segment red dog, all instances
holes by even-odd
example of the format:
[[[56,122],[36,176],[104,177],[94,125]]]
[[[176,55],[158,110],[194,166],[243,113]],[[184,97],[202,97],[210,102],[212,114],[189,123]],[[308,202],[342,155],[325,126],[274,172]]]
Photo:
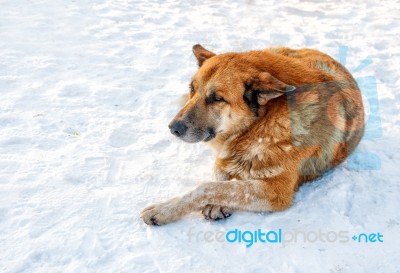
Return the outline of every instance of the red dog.
[[[200,45],[195,45],[192,49],[200,67],[190,83],[190,97],[182,109],[169,125],[172,133],[184,141],[191,143],[205,141],[215,150],[215,182],[204,183],[191,192],[159,204],[150,206],[142,211],[141,217],[147,225],[160,225],[170,223],[193,211],[202,211],[205,218],[215,220],[229,217],[234,210],[255,211],[278,211],[286,209],[291,206],[295,191],[301,183],[314,179],[343,161],[355,148],[363,135],[364,125],[364,115],[361,95],[357,84],[349,72],[336,61],[327,55],[315,50],[307,49],[294,50],[287,48],[271,48],[263,50],[240,53],[229,53],[217,55],[205,49]]]

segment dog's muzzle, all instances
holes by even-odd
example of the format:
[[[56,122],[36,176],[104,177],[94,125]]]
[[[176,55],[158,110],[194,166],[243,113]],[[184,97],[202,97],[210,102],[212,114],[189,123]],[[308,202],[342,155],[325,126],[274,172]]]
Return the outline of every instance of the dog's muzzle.
[[[172,134],[178,137],[183,137],[185,134],[188,128],[182,121],[175,121],[169,125],[170,131]]]
[[[169,127],[171,133],[186,142],[193,143],[203,141],[207,142],[215,138],[216,134],[215,130],[212,128],[202,129],[204,128],[194,128],[190,127],[190,128],[186,125],[184,121],[183,121],[177,120],[179,121],[174,121],[170,123],[168,127]]]

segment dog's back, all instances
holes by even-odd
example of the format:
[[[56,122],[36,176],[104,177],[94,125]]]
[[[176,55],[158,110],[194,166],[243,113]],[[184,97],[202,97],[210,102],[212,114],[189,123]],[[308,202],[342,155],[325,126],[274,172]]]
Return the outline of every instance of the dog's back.
[[[287,96],[288,106],[288,114],[290,118],[292,141],[294,146],[302,148],[315,148],[313,154],[309,157],[303,158],[299,165],[300,182],[316,178],[327,170],[343,162],[346,158],[355,148],[361,139],[364,131],[364,114],[361,93],[355,80],[346,68],[329,56],[317,50],[307,49],[294,50],[287,48],[271,48],[265,50],[273,53],[301,60],[301,62],[311,68],[320,70],[323,75],[327,74],[333,78],[328,81],[297,86],[296,92]]]

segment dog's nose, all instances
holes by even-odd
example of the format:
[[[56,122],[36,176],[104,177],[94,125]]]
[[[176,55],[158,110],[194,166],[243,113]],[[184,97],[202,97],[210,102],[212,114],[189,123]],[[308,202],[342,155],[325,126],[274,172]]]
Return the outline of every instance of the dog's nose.
[[[171,133],[176,136],[179,137],[183,136],[186,132],[187,130],[187,126],[181,121],[176,121],[172,123],[169,126]]]

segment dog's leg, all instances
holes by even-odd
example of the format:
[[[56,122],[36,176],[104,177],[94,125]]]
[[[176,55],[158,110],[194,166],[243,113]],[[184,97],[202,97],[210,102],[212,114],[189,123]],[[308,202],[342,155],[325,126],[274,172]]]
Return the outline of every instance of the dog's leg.
[[[227,181],[231,180],[231,178],[229,174],[219,169],[218,166],[215,166],[214,168],[214,172],[213,174],[215,181]]]
[[[148,207],[142,211],[141,217],[146,224],[153,225],[163,225],[177,220],[187,214],[193,211],[204,210],[207,205],[212,204],[217,206],[230,208],[236,210],[260,212],[265,211],[277,211],[286,209],[291,205],[297,181],[293,175],[285,175],[281,175],[263,180],[233,181],[211,182],[205,183],[199,186],[193,191],[179,198],[174,198],[168,201]]]
[[[206,220],[219,220],[224,219],[231,216],[234,210],[231,208],[213,204],[207,204],[201,211],[203,215]],[[215,181],[227,181],[231,180],[231,176],[227,173],[219,168],[218,165],[215,165],[214,170],[214,175]]]

